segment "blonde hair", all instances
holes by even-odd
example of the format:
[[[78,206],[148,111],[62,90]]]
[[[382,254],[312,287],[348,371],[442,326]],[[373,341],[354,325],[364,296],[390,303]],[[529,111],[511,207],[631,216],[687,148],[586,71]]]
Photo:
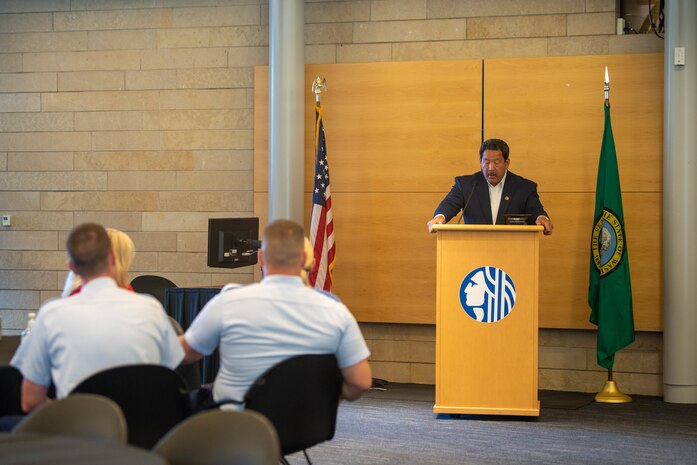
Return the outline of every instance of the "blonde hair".
[[[127,234],[117,229],[107,228],[107,232],[110,238],[115,259],[115,280],[119,287],[126,288],[129,286],[128,271],[135,255],[135,247],[133,242]]]
[[[309,239],[305,236],[304,241],[305,262],[303,264],[303,268],[301,272],[301,277],[304,283],[309,286],[309,274],[312,269],[314,262],[314,251],[311,243]]]

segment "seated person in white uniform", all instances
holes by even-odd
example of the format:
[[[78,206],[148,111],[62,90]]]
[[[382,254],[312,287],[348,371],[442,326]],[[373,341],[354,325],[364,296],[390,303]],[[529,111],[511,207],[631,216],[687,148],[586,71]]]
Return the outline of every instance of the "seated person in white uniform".
[[[219,346],[221,364],[213,386],[213,401],[217,403],[228,401],[242,401],[248,389],[259,376],[282,360],[301,354],[335,354],[343,376],[342,399],[356,400],[371,386],[372,380],[368,358],[370,354],[356,321],[346,306],[322,292],[306,286],[300,277],[305,260],[303,227],[291,221],[277,220],[268,225],[264,232],[259,258],[264,277],[261,282],[238,288],[218,295],[207,303],[180,340],[185,352],[184,363],[197,361],[204,355],[209,355]],[[194,404],[194,409],[202,408]]]
[[[26,413],[47,401],[47,391],[52,379],[56,387],[56,397],[66,397],[81,381],[102,370],[127,364],[159,364],[174,369],[183,359],[183,351],[172,326],[161,304],[152,296],[131,292],[118,286],[114,279],[115,260],[109,236],[102,226],[90,222],[74,227],[66,241],[70,269],[80,277],[83,284],[80,292],[70,297],[50,301],[41,307],[32,330],[20,346],[10,363],[23,374],[22,395],[22,408]]]

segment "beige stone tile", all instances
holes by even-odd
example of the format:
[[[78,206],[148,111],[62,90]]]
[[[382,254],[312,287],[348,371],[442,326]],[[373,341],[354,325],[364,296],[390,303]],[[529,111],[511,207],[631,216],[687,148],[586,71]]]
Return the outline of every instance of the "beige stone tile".
[[[143,129],[143,111],[96,111],[94,112],[75,112],[75,130],[80,131],[138,131]]]
[[[392,45],[393,61],[439,60],[490,58],[534,57],[547,56],[547,38],[528,38],[526,39],[502,39],[432,42],[396,43]]]
[[[35,53],[24,53],[23,58],[23,71],[90,71],[140,69],[140,51],[126,51],[118,50],[116,51],[87,51],[65,52]]]
[[[207,232],[177,232],[177,242],[176,251],[181,252],[207,252],[208,236]]]
[[[12,270],[23,269],[22,262],[22,256],[23,252],[17,251],[6,251],[0,250],[0,269],[7,270]]]
[[[383,340],[369,339],[364,335],[371,353],[371,361],[398,362],[411,362],[410,352],[409,354],[410,345],[408,341]]]
[[[253,66],[268,65],[269,57],[269,53],[268,46],[247,46],[243,47],[227,48],[228,58],[228,67],[238,67]]]
[[[145,213],[137,212],[91,211],[80,211],[74,213],[74,221],[76,225],[86,222],[94,222],[99,223],[106,227],[110,227],[126,231],[141,231],[142,217]]]
[[[585,371],[569,370],[547,369],[539,369],[538,384],[539,389],[548,390],[583,392],[599,392],[603,387],[607,378],[607,373],[604,371]]]
[[[40,291],[40,305],[44,305],[46,303],[50,300],[56,299],[62,297],[62,289],[56,289],[52,290],[44,290]]]
[[[124,79],[124,72],[120,71],[85,71],[83,72],[62,72],[58,73],[58,90],[62,92],[77,91],[122,90],[125,88]]]
[[[89,50],[96,50],[153,49],[157,48],[157,31],[152,29],[146,30],[136,30],[131,29],[121,31],[117,30],[99,31],[91,31],[87,32],[87,42]]]
[[[160,0],[134,0],[113,2],[113,0],[71,0],[70,5],[70,10],[74,11],[95,10],[112,10],[131,9],[152,8],[164,6],[164,2]]]
[[[380,0],[371,2],[370,20],[375,21],[398,20],[423,19],[427,19],[427,0]]]
[[[14,216],[13,227],[17,230],[52,231],[66,231],[72,229],[73,225],[73,214],[68,212],[20,211],[8,209],[2,213],[11,214]],[[60,245],[64,244],[63,240],[59,239]]]
[[[269,29],[267,25],[260,25],[258,26],[243,26],[220,28],[212,28],[210,31],[210,47],[251,47],[268,46]]]
[[[251,212],[220,213],[204,212],[190,212],[183,216],[180,212],[142,212],[143,225],[142,231],[177,231],[178,233],[185,232],[207,232],[208,228],[208,218],[214,218],[240,217],[251,216]]]
[[[197,272],[201,273],[210,271],[207,265],[207,255],[204,253],[179,253],[162,252],[158,254],[158,270],[168,272],[176,272],[181,270],[185,270],[188,272]]]
[[[253,210],[253,194],[251,190],[247,192],[241,191],[230,192],[230,191],[209,192],[205,191],[191,192],[160,192],[157,207],[157,211],[178,211],[182,212],[193,211],[219,211],[223,212],[232,211],[248,211]],[[198,188],[209,188],[210,186],[204,184]]]
[[[106,184],[106,173],[75,173],[68,176],[60,172],[47,172],[43,173],[31,172],[16,172],[14,173],[0,173],[0,190],[15,190],[20,191],[35,190],[39,191],[44,190],[98,190],[103,188]]]
[[[625,349],[616,354],[615,358],[615,362],[613,367],[615,371],[622,372],[649,374],[659,374],[663,373],[663,355],[662,351],[652,352],[637,351]]]
[[[533,0],[527,1],[493,0],[484,1],[474,0],[428,0],[428,18],[467,17],[506,16],[551,14],[568,13],[581,13],[585,11],[585,0]]]
[[[610,54],[641,53],[662,53],[664,50],[664,41],[653,34],[632,34],[628,35],[614,35],[609,37],[609,42]]]
[[[4,52],[39,52],[62,51],[75,51],[87,49],[87,33],[83,32],[40,32],[36,33],[19,33],[8,35],[2,38],[2,47]]]
[[[193,156],[191,151],[120,151],[116,152],[76,152],[75,157],[75,170],[117,170],[126,171],[130,170],[137,171],[180,170],[191,170],[193,166]]]
[[[253,188],[253,172],[249,171],[197,171],[193,172],[176,172],[176,187],[178,190],[201,191],[223,191],[232,194],[230,191],[246,191],[251,193]],[[240,209],[252,199],[244,198],[234,202]],[[252,209],[254,205],[250,204],[247,210]]]
[[[71,9],[70,0],[43,0],[27,2],[26,0],[5,0],[0,3],[0,13],[23,13],[34,12],[57,11],[68,11]]]
[[[126,150],[156,150],[160,148],[160,133],[153,131],[105,131],[101,132],[96,132],[92,133],[92,150],[99,151]]]
[[[392,58],[392,44],[345,44],[336,46],[337,63],[354,63],[377,62],[389,62]]]
[[[200,150],[243,149],[253,149],[253,130],[199,130],[177,131],[161,131],[161,144],[163,149],[168,150]]]
[[[161,49],[141,51],[141,66],[142,70],[155,69],[205,68],[222,67],[227,67],[227,54],[225,48],[210,48],[208,49]]]
[[[538,364],[540,368],[585,370],[587,367],[586,349],[580,348],[548,347],[539,347],[538,356]]]
[[[85,30],[89,31],[98,30],[165,28],[173,26],[171,9],[144,9],[132,10],[122,9],[116,14],[110,11],[85,11],[57,12],[53,14],[53,28],[57,31],[65,30],[74,31]]]
[[[217,110],[172,110],[148,111],[143,114],[143,121],[144,129],[148,130],[197,129],[244,129],[253,127],[253,110],[249,109],[236,109],[226,110],[221,109]]]
[[[157,265],[158,261],[158,252],[144,252],[146,251],[135,254],[134,260],[129,270],[129,275],[134,276],[138,274],[153,274],[153,272],[158,271]]]
[[[336,63],[336,52],[337,46],[332,44],[330,45],[306,45],[304,53],[305,57],[305,64],[331,64]]]
[[[114,111],[125,110],[158,109],[159,96],[157,91],[105,91],[103,92],[66,92],[42,94],[41,103],[41,107],[43,111]]]
[[[217,88],[226,88],[253,87],[253,68],[248,67],[242,68],[204,69],[183,69],[177,70],[177,88],[204,88],[208,89]]]
[[[597,334],[595,330],[581,330],[559,329],[545,329],[541,328],[538,332],[538,342],[540,347],[544,346],[549,347],[566,347],[591,348],[595,349],[596,345],[596,340]]]
[[[663,332],[636,332],[636,337],[635,342],[630,345],[631,350],[651,352],[661,352],[663,349]]]
[[[8,167],[9,171],[69,171],[73,169],[73,152],[18,152],[18,153],[8,153]]]
[[[5,210],[21,211],[34,210],[40,210],[40,192],[3,192],[0,196],[0,209]]]
[[[585,10],[587,12],[615,12],[616,10],[617,4],[616,0],[585,0],[586,5]]]
[[[159,109],[220,109],[243,108],[251,108],[248,103],[247,92],[245,89],[221,89],[209,90],[205,89],[193,90],[166,90],[160,91]]]
[[[240,270],[247,270],[253,267],[241,267],[243,268],[238,268],[239,272],[237,273],[233,273],[227,272],[223,274],[212,274],[211,285],[214,286],[222,286],[229,283],[236,283],[244,285],[251,284],[255,282],[253,272],[249,271],[245,272]]]
[[[22,72],[22,55],[18,53],[14,54],[6,53],[0,53],[0,72]]]
[[[15,14],[6,14],[0,15],[0,33],[32,32],[53,31],[53,17],[52,13],[43,13]]]
[[[58,270],[67,271],[67,257],[65,251],[23,251],[15,253],[19,254],[20,259],[15,269],[40,271],[45,270]],[[6,262],[0,260],[1,263],[15,264],[14,260]],[[14,269],[10,266],[4,266],[5,269]],[[0,253],[0,258],[3,258],[3,253]]]
[[[21,331],[26,327],[27,317],[29,310],[16,310],[0,309],[0,318],[2,318],[2,335],[20,335]],[[36,310],[35,308],[30,310]]]
[[[409,341],[409,355],[411,363],[412,362],[430,364],[434,364],[436,357],[436,346],[434,341]]]
[[[63,284],[64,273],[60,273],[51,271],[28,271],[16,270],[8,271],[2,270],[0,273],[0,288],[4,290],[34,290],[55,289]],[[60,281],[57,277],[60,276]]]
[[[435,325],[421,325],[385,323],[361,323],[360,326],[365,338],[370,339],[395,340],[428,341],[435,341]]]
[[[176,174],[172,171],[146,171],[142,172],[136,171],[111,171],[107,173],[108,179],[108,189],[122,191],[159,191],[175,189],[176,183]]]
[[[41,111],[41,107],[40,94],[36,93],[5,93],[0,95],[0,108],[2,108],[3,112],[36,112]]]
[[[240,6],[218,7],[184,8],[178,8],[174,9],[173,20],[173,26],[177,28],[186,27],[211,26],[220,26],[251,25],[260,24],[260,7],[257,5],[242,5]]]
[[[467,20],[467,39],[488,39],[562,36],[566,34],[566,28],[565,17],[562,15],[539,15],[535,16],[496,17],[486,18],[471,18]]]
[[[389,21],[362,23],[355,23],[353,27],[353,43],[388,42],[438,41],[443,40],[462,40],[468,37],[468,25],[466,19],[446,19],[442,20]]]
[[[7,250],[57,250],[57,233],[53,231],[16,231],[2,229],[0,232],[0,249]]]
[[[253,150],[210,150],[206,151],[193,151],[193,169],[196,170],[253,170],[254,166],[253,154]]]
[[[30,113],[0,113],[0,131],[5,132],[35,132],[58,131],[71,131],[74,129],[73,120],[73,114],[68,112],[60,112],[42,113],[32,112]]]
[[[407,383],[411,381],[411,375],[410,371],[411,364],[407,363],[389,362],[373,362],[371,359],[370,363],[373,377],[382,379],[396,383]]]
[[[126,71],[125,78],[126,89],[144,90],[145,89],[175,89],[177,86],[177,70],[156,70],[154,71]]]
[[[98,211],[102,210],[113,211],[152,211],[156,209],[158,193],[154,192],[93,192],[43,192],[41,195],[41,204],[42,210],[62,210],[66,211],[83,210],[87,210]]]
[[[420,384],[435,384],[435,364],[421,363],[412,363],[410,366],[410,373],[411,383]]]
[[[29,309],[29,310],[37,308],[40,304],[40,292],[36,291],[14,290],[3,290],[0,294],[0,308],[13,310],[24,309]]]
[[[91,144],[91,136],[89,133],[69,132],[59,132],[31,133],[0,133],[0,151],[65,151],[88,150]]]
[[[0,171],[6,171],[7,169],[7,154],[6,152],[2,152],[1,154],[0,152]]]
[[[8,73],[6,74],[0,74],[0,92],[51,92],[57,90],[57,81],[55,73]]]
[[[603,12],[601,13],[571,14],[567,16],[567,33],[570,36],[606,34],[611,35],[616,33],[616,20],[614,12]]]
[[[346,22],[367,21],[371,20],[371,1],[346,1],[344,2],[333,2],[313,4],[309,4],[305,6],[305,24],[320,23],[335,23]]]
[[[143,252],[172,252],[177,251],[177,234],[173,232],[151,232],[129,232],[128,234],[134,242],[136,253]]]
[[[625,376],[620,374],[616,377],[618,384],[618,386],[623,393],[638,395],[659,396],[663,396],[663,377],[658,374],[631,374],[626,376],[627,379],[625,383]]]
[[[601,36],[554,37],[550,37],[548,44],[548,56],[554,56],[593,55],[609,54],[609,40],[608,36]]]
[[[157,35],[157,48],[161,49],[180,48],[202,48],[211,46],[211,28],[176,28],[172,29],[160,29],[156,31]]]
[[[304,39],[305,45],[326,44],[349,43],[353,43],[353,27],[352,23],[330,23],[326,24],[306,24],[304,30]]]

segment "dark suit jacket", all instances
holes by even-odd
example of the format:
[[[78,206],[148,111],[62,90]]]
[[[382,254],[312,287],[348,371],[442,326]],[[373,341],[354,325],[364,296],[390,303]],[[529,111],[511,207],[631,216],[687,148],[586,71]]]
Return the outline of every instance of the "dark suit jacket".
[[[454,186],[437,208],[434,215],[441,214],[445,216],[446,222],[458,214],[460,210],[466,207],[464,214],[464,224],[503,224],[504,220],[504,214],[530,214],[530,224],[534,224],[539,215],[548,216],[539,199],[536,183],[508,171],[506,176],[499,209],[495,223],[492,218],[488,184],[481,171],[474,173],[475,174],[456,177]]]

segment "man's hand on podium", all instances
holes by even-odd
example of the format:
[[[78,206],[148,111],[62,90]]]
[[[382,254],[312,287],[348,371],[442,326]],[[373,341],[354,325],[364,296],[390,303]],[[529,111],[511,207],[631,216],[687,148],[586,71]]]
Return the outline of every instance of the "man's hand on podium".
[[[551,235],[553,231],[554,227],[550,219],[544,215],[540,215],[536,220],[536,224],[544,227],[544,235]]]
[[[444,215],[438,214],[440,215],[437,215],[431,220],[427,223],[428,229],[428,230],[431,234],[433,231],[432,229],[433,225],[438,224],[443,224],[445,223],[445,219]]]

